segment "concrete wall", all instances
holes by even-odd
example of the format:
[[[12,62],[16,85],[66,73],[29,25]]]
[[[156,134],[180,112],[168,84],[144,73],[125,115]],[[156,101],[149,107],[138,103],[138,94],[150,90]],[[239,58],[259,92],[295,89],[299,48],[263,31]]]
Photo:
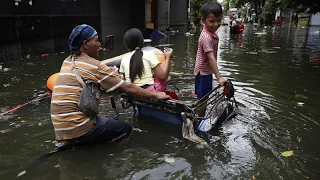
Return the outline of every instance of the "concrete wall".
[[[181,25],[186,25],[188,22],[188,0],[170,0],[170,26]]]
[[[100,0],[101,23],[101,33],[103,42],[106,35],[114,35],[116,40],[122,39],[125,32],[130,28],[134,27],[143,30],[145,22],[145,9],[144,0],[116,0],[118,1],[110,0]]]
[[[312,14],[311,17],[309,24],[312,25],[320,25],[320,13],[316,13],[318,14]]]
[[[168,0],[158,0],[157,3],[158,1],[157,8],[157,29],[160,30],[164,30],[169,26],[168,21]]]

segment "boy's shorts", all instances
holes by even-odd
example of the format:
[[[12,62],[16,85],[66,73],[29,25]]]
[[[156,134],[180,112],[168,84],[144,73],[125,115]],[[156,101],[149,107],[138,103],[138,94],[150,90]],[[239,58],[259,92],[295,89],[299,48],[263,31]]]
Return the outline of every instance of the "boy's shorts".
[[[198,99],[200,99],[208,93],[213,89],[212,87],[212,83],[213,79],[212,75],[200,75],[200,73],[198,73],[195,80],[195,92],[197,96]]]

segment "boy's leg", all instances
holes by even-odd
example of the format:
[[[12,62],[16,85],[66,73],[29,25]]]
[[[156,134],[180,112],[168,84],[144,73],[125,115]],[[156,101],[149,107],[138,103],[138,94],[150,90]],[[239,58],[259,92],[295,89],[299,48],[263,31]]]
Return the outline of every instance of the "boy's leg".
[[[200,73],[198,73],[196,77],[195,84],[195,93],[197,94],[197,98],[200,99],[212,90],[212,83],[213,79],[212,75],[200,75]]]
[[[200,75],[200,73],[198,73],[196,77],[195,84],[195,93],[197,94],[197,98],[200,99],[203,97],[212,90],[212,79],[213,81],[212,75]],[[199,117],[203,117],[205,116],[206,104],[201,108],[201,109],[198,114]]]

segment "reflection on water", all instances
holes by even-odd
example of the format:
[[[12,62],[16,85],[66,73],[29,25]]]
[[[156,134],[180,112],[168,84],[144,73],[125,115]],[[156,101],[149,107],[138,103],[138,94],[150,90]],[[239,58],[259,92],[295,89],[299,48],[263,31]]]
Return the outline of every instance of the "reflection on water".
[[[241,114],[234,119],[226,122],[211,135],[201,134],[212,146],[214,150],[209,150],[182,139],[180,128],[145,118],[134,117],[131,111],[121,113],[122,118],[132,124],[136,129],[128,143],[113,145],[96,145],[92,147],[78,147],[72,150],[59,153],[37,167],[29,167],[30,162],[41,154],[51,150],[54,134],[49,117],[49,100],[20,109],[0,124],[0,135],[1,154],[0,177],[12,179],[25,169],[26,174],[18,178],[27,179],[170,179],[192,178],[203,179],[248,179],[254,177],[258,179],[317,179],[320,175],[318,171],[320,146],[318,144],[320,114],[318,110],[320,99],[320,86],[317,81],[320,77],[320,42],[319,27],[296,28],[285,25],[278,27],[254,28],[248,24],[243,34],[230,35],[228,27],[220,27],[219,32],[220,40],[218,61],[222,74],[232,79],[236,90],[236,99],[239,103]],[[59,70],[61,63],[67,54],[57,54],[35,59],[29,62],[8,61],[0,64],[4,67],[9,67],[11,71],[1,72],[0,108],[5,108],[25,102],[27,97],[37,90],[45,89],[45,82],[48,76]],[[182,90],[188,100],[193,100],[189,96],[193,90],[193,69],[199,32],[192,36],[186,37],[182,32],[171,35],[165,43],[174,43],[175,54],[169,87],[175,85]],[[104,52],[103,57],[110,57],[125,51],[120,42],[114,51]],[[103,115],[112,115],[107,96],[102,100]],[[280,153],[291,150],[295,153],[292,157],[282,157]],[[4,88],[3,84],[11,84]]]

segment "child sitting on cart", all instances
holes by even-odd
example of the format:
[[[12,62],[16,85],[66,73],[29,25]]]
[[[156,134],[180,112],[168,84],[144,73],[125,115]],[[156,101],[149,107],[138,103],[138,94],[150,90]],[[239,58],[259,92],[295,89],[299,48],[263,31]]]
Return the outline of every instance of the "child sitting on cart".
[[[143,35],[141,31],[135,28],[134,28],[127,31],[124,36],[124,43],[128,49],[132,52],[122,59],[120,67],[119,72],[124,74],[125,81],[132,83],[145,89],[151,91],[165,91],[166,89],[167,80],[170,70],[170,62],[172,54],[172,51],[164,51],[164,54],[167,60],[162,63],[160,63],[156,56],[153,52],[149,51],[143,51],[142,48],[144,44],[144,39]]]

